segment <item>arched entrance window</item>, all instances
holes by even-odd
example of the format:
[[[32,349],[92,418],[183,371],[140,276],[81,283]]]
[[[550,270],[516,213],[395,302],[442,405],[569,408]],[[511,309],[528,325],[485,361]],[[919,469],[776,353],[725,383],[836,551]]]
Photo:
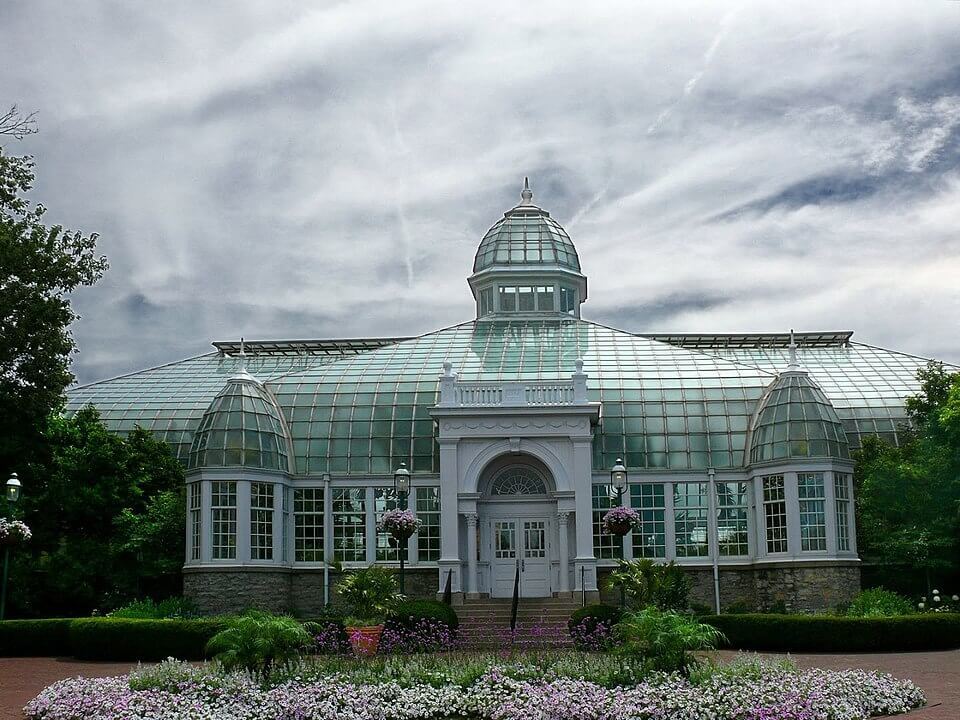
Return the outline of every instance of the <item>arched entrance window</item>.
[[[543,496],[547,494],[546,482],[541,474],[534,468],[528,465],[511,465],[500,470],[493,478],[489,487],[489,496],[509,496],[524,495]]]

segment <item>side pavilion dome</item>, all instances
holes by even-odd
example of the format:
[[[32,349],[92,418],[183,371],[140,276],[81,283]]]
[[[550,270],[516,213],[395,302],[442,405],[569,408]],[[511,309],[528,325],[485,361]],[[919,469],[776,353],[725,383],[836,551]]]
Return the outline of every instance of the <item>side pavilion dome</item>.
[[[187,465],[189,469],[204,467],[245,467],[287,472],[289,468],[289,436],[279,408],[264,386],[242,368],[239,373],[231,377],[224,388],[211,402],[200,422],[189,453]]]

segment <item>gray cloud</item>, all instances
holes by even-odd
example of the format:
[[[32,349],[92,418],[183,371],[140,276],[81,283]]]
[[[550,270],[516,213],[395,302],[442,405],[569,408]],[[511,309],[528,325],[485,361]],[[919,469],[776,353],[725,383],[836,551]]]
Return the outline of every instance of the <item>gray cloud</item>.
[[[33,153],[39,166],[35,197],[50,207],[49,219],[99,233],[113,269],[99,286],[78,293],[76,373],[83,380],[206,351],[214,338],[415,334],[473,317],[472,300],[465,282],[479,238],[516,199],[521,178],[530,175],[538,201],[570,230],[591,283],[584,315],[640,332],[852,328],[862,340],[960,362],[956,278],[960,273],[960,174],[957,169],[960,105],[960,4],[872,3],[869,12],[833,3],[817,7],[750,2],[648,7],[635,4],[484,3],[482,7],[421,1],[407,3],[171,2],[155,5],[14,0],[1,5],[0,87],[9,101],[39,111],[41,133],[6,149]]]

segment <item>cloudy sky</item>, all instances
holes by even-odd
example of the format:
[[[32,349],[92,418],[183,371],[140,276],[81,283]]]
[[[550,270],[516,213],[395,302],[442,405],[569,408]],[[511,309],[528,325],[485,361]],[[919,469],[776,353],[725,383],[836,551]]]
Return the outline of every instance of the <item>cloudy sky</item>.
[[[77,376],[87,381],[204,352],[214,339],[346,337],[421,333],[474,316],[466,278],[482,233],[518,199],[522,177],[529,174],[537,201],[568,229],[591,285],[584,317],[633,331],[761,331],[853,329],[859,341],[959,362],[960,350],[960,2],[697,3],[379,2],[54,2],[7,0],[0,5],[0,103],[38,111],[40,133],[5,149],[35,155],[38,175],[34,197],[48,206],[50,220],[97,233],[113,268],[99,285],[76,294]]]

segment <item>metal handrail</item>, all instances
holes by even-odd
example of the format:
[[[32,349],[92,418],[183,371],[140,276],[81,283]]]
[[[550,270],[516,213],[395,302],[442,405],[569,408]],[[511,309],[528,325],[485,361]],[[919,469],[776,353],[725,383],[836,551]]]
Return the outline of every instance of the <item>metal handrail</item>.
[[[516,565],[515,580],[513,594],[511,611],[510,628],[512,633],[516,630],[516,625],[519,600],[520,567],[520,562],[518,558]]]
[[[448,572],[445,584],[443,596],[443,602],[448,606],[452,604],[452,568]]]

